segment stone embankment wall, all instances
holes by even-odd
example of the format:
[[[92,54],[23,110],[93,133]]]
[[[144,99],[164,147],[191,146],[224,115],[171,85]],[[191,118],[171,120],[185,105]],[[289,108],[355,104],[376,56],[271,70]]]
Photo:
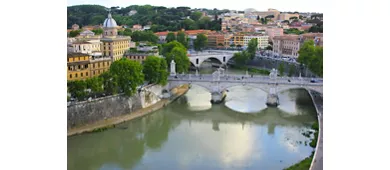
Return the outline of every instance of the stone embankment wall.
[[[123,95],[114,95],[96,99],[89,101],[85,101],[72,104],[67,107],[67,129],[93,123],[105,119],[123,115],[128,114],[142,108],[144,108],[154,104],[160,101],[163,87],[156,85],[151,85],[144,88],[145,90],[132,96],[133,97],[127,97]]]

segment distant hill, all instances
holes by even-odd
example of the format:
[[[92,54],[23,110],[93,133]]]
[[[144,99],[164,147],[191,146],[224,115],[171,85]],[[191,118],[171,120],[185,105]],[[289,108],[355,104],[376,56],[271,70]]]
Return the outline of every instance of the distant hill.
[[[151,30],[155,32],[160,31],[176,31],[182,28],[187,30],[202,29],[221,30],[221,20],[215,20],[215,14],[221,14],[230,11],[226,9],[222,10],[214,9],[193,9],[186,7],[168,8],[161,6],[141,5],[143,6],[136,5],[132,5],[124,8],[111,7],[112,14],[118,25],[127,25],[131,26],[135,24],[146,25],[151,25]],[[76,6],[69,6],[67,9],[67,27],[70,28],[73,24],[77,24],[81,26],[102,24],[107,16],[107,12],[106,7],[98,5],[78,5]],[[212,15],[212,17],[202,17],[202,12],[206,12],[208,15]],[[138,12],[131,16],[128,15],[131,10],[135,10]]]

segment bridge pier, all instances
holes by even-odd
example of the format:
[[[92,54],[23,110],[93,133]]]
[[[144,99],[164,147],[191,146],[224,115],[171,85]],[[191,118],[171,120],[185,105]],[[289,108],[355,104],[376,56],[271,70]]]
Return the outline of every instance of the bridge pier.
[[[277,107],[279,104],[279,99],[277,94],[268,94],[267,97],[266,105],[272,107]]]
[[[226,96],[226,95],[225,91],[221,92],[213,92],[211,95],[211,103],[215,104],[219,104],[221,103],[225,100]]]

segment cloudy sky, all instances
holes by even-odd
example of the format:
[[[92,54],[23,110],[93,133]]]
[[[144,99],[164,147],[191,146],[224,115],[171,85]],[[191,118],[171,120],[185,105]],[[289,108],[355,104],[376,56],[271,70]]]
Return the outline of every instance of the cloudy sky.
[[[149,4],[155,6],[176,7],[181,6],[185,6],[193,8],[204,8],[211,9],[215,8],[219,9],[242,10],[249,8],[253,8],[259,11],[264,11],[269,8],[273,8],[281,11],[285,11],[314,12],[323,12],[324,0],[271,0],[208,0],[68,0],[68,6],[84,4],[95,4],[104,6],[109,7],[113,6],[126,7],[132,5],[144,5]]]

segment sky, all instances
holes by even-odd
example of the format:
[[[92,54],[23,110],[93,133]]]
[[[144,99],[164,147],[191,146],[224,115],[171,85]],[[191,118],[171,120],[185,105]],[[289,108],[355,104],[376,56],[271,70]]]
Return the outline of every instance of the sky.
[[[219,9],[242,10],[249,8],[253,8],[259,11],[265,11],[269,8],[276,9],[283,12],[293,11],[304,12],[318,12],[323,13],[323,8],[325,0],[68,0],[67,3],[68,6],[86,4],[92,4],[101,5],[107,7],[117,6],[122,7],[126,7],[132,5],[144,5],[148,4],[154,6],[176,7],[180,6],[184,6],[194,8],[204,8],[211,9],[215,8]]]

